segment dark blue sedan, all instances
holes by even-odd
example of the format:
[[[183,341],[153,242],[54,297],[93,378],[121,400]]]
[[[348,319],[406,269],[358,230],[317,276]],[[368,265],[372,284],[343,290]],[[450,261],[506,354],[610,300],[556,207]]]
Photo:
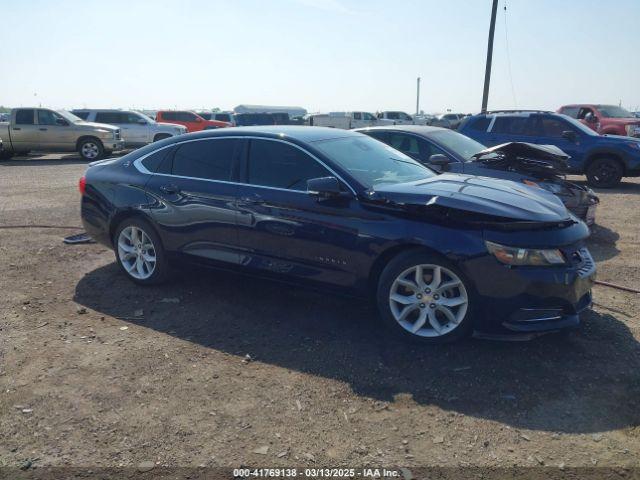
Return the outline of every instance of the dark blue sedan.
[[[355,132],[313,127],[257,127],[208,131],[162,140],[120,158],[94,163],[79,182],[82,195],[81,215],[85,228],[94,239],[114,249],[118,266],[133,282],[144,285],[165,281],[173,264],[191,260],[200,265],[231,269],[298,284],[305,283],[374,298],[384,323],[402,337],[428,343],[455,340],[475,330],[493,335],[507,334],[532,335],[579,325],[579,312],[590,306],[595,264],[583,242],[589,233],[585,224],[572,216],[555,196],[543,190],[512,182],[455,174],[438,175],[402,153],[378,141]]]

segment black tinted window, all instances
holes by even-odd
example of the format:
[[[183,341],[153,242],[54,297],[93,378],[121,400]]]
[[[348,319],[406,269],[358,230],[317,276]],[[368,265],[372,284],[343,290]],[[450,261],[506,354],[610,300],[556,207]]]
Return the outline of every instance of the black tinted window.
[[[399,119],[399,115],[398,112],[388,112],[387,114],[387,118],[390,119]]]
[[[215,120],[227,122],[231,122],[231,118],[229,114],[215,114]]]
[[[513,135],[531,135],[535,134],[529,129],[530,121],[529,117],[524,117],[516,116],[512,117],[502,116],[496,118],[492,131],[494,133],[506,134]]]
[[[175,112],[175,120],[186,122],[192,122],[196,120],[196,118],[195,114],[188,112]]]
[[[490,118],[485,116],[486,117],[481,117],[477,118],[474,120],[469,124],[469,128],[473,130],[486,132],[488,127],[490,123]]]
[[[308,179],[330,176],[332,174],[315,160],[297,148],[281,142],[262,140],[252,140],[248,166],[248,180],[249,184],[296,190],[307,190],[306,183]]]
[[[123,115],[119,112],[97,112],[95,118],[96,123],[103,123],[112,124],[123,123]]]
[[[89,112],[77,111],[72,111],[72,113],[83,120],[87,120],[87,119],[89,116]]]
[[[157,151],[153,153],[144,159],[142,163],[147,170],[153,173],[171,173],[170,168],[166,168],[169,162],[163,162],[167,157],[173,148],[169,147]]]
[[[237,145],[239,141],[235,139],[222,139],[218,140],[209,140],[188,142],[177,147],[173,161],[172,173],[175,175],[198,178],[216,180],[230,180],[233,162]]]
[[[174,120],[172,121],[178,120],[176,112],[164,112],[160,114],[159,115],[165,120]]]
[[[34,125],[34,109],[21,109],[16,112],[16,118],[15,123],[25,125]]]
[[[551,117],[543,117],[540,121],[541,128],[543,136],[548,137],[561,138],[564,131],[576,131],[573,127],[566,122],[560,119]]]
[[[414,136],[398,133],[390,133],[388,143],[390,145],[394,148],[414,158],[420,158],[420,150],[418,138]]]

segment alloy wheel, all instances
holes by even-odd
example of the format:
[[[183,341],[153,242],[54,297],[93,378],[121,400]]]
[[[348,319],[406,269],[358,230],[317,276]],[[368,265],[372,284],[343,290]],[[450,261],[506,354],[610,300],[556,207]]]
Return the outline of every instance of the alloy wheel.
[[[84,158],[91,159],[96,158],[99,154],[99,148],[97,144],[93,142],[87,142],[82,145],[82,154]]]
[[[442,266],[431,264],[423,264],[414,266],[404,271],[396,278],[391,287],[389,297],[389,302],[391,313],[398,324],[411,334],[423,337],[437,337],[445,335],[456,329],[464,319],[468,308],[468,296],[464,285],[460,278],[452,271]]]
[[[149,278],[154,272],[156,265],[156,250],[150,237],[140,228],[136,226],[128,226],[121,231],[117,242],[118,254],[119,260],[129,275],[139,280],[144,280]]]

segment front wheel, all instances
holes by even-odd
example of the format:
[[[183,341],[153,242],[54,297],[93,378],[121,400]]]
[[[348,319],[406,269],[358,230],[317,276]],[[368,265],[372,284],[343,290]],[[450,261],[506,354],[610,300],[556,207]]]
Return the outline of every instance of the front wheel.
[[[424,343],[444,343],[459,339],[470,333],[472,328],[471,311],[471,289],[464,277],[455,267],[443,258],[425,252],[410,252],[397,257],[388,264],[380,277],[377,294],[377,304],[383,322],[397,335],[408,340]]]
[[[103,145],[101,141],[97,139],[90,138],[88,139],[82,140],[78,146],[78,152],[83,159],[89,161],[98,160],[104,156],[104,149]]]
[[[131,281],[143,285],[150,285],[162,283],[168,277],[169,267],[163,247],[159,237],[149,223],[137,218],[131,218],[123,221],[117,228],[114,238],[114,246],[117,263]]]
[[[599,158],[590,163],[586,172],[587,179],[590,186],[598,188],[612,188],[619,184],[623,175],[623,168],[619,161],[609,158]]]

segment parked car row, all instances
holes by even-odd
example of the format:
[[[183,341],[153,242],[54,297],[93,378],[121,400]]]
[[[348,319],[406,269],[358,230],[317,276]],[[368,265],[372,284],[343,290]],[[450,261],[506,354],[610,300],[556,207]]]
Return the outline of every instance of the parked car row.
[[[80,181],[82,221],[89,235],[113,249],[121,272],[134,282],[145,285],[166,281],[174,264],[189,262],[296,283],[306,283],[374,299],[382,320],[393,332],[407,339],[431,344],[459,339],[475,331],[486,335],[527,337],[578,326],[580,312],[590,306],[596,265],[583,242],[590,232],[543,183],[564,186],[553,178],[536,177],[532,157],[542,155],[549,164],[565,157],[554,149],[519,144],[493,152],[459,134],[438,128],[407,126],[377,127],[360,131],[316,127],[274,126],[209,130],[159,141],[116,159],[92,163]],[[479,162],[488,156],[515,167],[476,165],[473,174],[435,171],[434,167]],[[496,179],[474,175],[482,170],[501,172]]]

